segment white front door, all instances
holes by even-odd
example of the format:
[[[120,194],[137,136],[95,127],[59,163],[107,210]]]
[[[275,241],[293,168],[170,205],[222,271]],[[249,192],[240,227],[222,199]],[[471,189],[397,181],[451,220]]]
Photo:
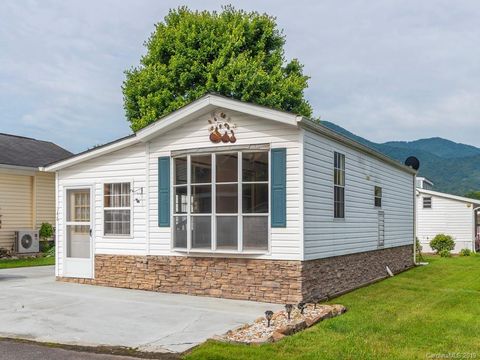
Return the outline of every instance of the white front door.
[[[93,263],[92,224],[92,202],[91,195],[92,191],[90,187],[80,187],[76,188],[67,188],[65,191],[65,217],[64,238],[65,242],[64,251],[64,277],[93,278]]]

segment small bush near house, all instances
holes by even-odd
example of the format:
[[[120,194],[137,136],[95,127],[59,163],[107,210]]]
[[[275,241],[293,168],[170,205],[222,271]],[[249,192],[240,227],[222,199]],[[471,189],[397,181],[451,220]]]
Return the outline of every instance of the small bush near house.
[[[455,246],[455,243],[452,236],[444,234],[437,234],[430,242],[430,247],[438,253],[436,254],[440,254],[441,251],[445,250],[449,251],[449,252],[453,250]]]
[[[446,258],[450,257],[452,256],[450,250],[446,249],[444,249],[438,252],[438,253],[441,257]]]
[[[461,255],[459,256],[469,256],[473,253],[472,252],[470,249],[466,248],[465,248],[461,250],[459,254]]]
[[[48,249],[44,254],[45,254],[45,257],[55,257],[55,245],[54,245]]]
[[[52,237],[54,231],[53,226],[49,223],[45,223],[47,222],[43,223],[42,224],[39,231],[39,236],[45,241]]]

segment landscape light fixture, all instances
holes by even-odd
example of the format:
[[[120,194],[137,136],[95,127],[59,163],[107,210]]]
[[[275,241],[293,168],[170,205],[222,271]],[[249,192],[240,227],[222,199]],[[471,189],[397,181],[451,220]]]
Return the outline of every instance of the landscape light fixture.
[[[285,307],[286,313],[287,311],[288,320],[292,319],[291,318],[291,313],[293,309],[293,305],[291,304],[286,304]]]
[[[297,307],[300,311],[302,315],[304,314],[304,310],[306,305],[304,302],[299,302],[301,303],[298,303]]]
[[[270,327],[270,323],[273,316],[273,311],[269,310],[268,309],[265,313],[265,316],[267,320],[267,327]]]

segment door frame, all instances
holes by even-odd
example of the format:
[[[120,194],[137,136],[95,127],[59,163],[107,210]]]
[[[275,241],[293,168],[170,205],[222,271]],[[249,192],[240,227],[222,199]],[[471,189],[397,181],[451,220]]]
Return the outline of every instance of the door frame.
[[[62,226],[63,236],[63,259],[62,257],[63,265],[62,277],[85,278],[89,278],[93,279],[95,276],[95,260],[94,256],[95,242],[95,210],[94,205],[95,187],[92,183],[86,184],[73,184],[63,186],[63,222]],[[67,258],[67,212],[69,204],[68,196],[67,194],[69,190],[80,190],[83,189],[88,189],[90,193],[90,259],[72,258]],[[85,263],[89,261],[90,263],[90,269],[88,274],[75,273],[75,272],[69,274],[67,270],[67,262],[80,263]]]

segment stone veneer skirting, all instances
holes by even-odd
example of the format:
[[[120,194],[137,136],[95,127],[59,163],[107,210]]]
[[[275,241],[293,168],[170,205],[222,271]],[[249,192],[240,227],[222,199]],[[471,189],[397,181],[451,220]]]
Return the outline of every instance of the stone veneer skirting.
[[[87,284],[173,293],[281,303],[294,303],[316,299],[330,298],[388,276],[385,267],[389,266],[393,273],[398,273],[413,266],[413,246],[409,245],[341,256],[305,261],[264,260],[256,259],[204,257],[95,255],[95,279],[57,277],[57,280]]]

